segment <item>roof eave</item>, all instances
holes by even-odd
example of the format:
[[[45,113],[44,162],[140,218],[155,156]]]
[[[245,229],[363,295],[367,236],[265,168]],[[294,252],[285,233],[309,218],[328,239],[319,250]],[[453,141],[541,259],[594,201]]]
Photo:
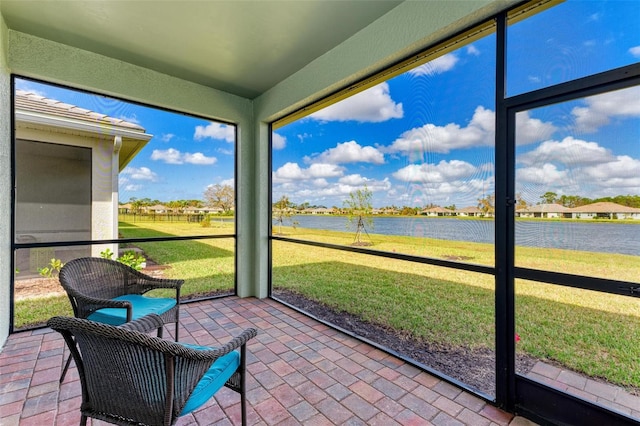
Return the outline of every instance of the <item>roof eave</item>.
[[[15,121],[20,122],[42,125],[46,126],[86,132],[108,136],[120,136],[124,138],[138,140],[148,142],[154,135],[138,131],[135,131],[113,125],[108,125],[59,117],[55,116],[16,109],[15,114]]]

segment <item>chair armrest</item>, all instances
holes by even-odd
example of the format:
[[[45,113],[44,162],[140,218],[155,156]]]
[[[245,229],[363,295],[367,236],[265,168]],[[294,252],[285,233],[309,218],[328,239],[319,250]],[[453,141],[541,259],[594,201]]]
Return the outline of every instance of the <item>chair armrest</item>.
[[[161,278],[153,277],[136,270],[131,270],[130,273],[135,274],[136,284],[155,288],[159,288],[180,289],[184,283],[184,279],[177,279]]]
[[[180,343],[171,343],[167,349],[171,353],[184,358],[198,360],[209,360],[213,361],[243,346],[251,339],[257,335],[257,330],[253,328],[247,328],[242,333],[225,344],[217,348],[198,349],[187,346]]]
[[[132,307],[131,302],[124,300],[116,300],[110,299],[96,298],[79,294],[74,294],[73,297],[83,304],[88,305],[97,306],[97,309],[104,308],[125,308],[129,309]]]
[[[164,326],[164,323],[161,317],[157,314],[151,313],[135,320],[125,323],[118,327],[128,330],[136,331],[144,333],[155,331]]]
[[[216,349],[212,349],[213,352],[222,352],[217,356],[221,356],[243,346],[251,339],[257,335],[257,330],[253,328],[249,328],[244,330],[241,334],[237,336],[227,343],[220,347]]]
[[[127,319],[132,315],[132,304],[128,301],[117,300],[97,298],[91,297],[76,293],[70,296],[74,298],[78,310],[75,314],[81,318],[86,318],[97,310],[104,308],[121,308],[127,310]]]
[[[176,299],[179,303],[181,285],[185,284],[183,279],[172,279],[152,277],[135,270],[130,270],[132,281],[129,284],[129,293],[143,294],[156,289],[172,289],[176,291]]]
[[[180,279],[163,279],[151,277],[148,277],[144,279],[145,284],[151,285],[157,288],[180,289],[183,284],[184,284],[184,280]]]
[[[90,313],[103,308],[121,308],[125,309],[130,310],[132,309],[131,302],[124,300],[102,299],[95,297],[86,296],[81,294],[74,294],[73,296],[76,300],[78,304],[78,308],[83,311],[90,311]]]

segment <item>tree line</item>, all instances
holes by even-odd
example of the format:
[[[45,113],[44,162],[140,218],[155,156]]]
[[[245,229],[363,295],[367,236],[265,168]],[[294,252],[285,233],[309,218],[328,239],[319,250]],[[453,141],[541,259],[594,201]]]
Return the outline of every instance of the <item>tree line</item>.
[[[191,207],[196,208],[210,207],[219,209],[226,213],[233,211],[235,207],[235,192],[233,186],[216,184],[208,187],[204,193],[204,200],[175,200],[163,202],[156,199],[131,197],[129,202],[134,210],[140,210],[141,208],[160,204],[170,209],[180,210]],[[549,191],[540,196],[540,204],[559,204],[565,207],[573,208],[598,202],[610,202],[629,207],[640,208],[640,195],[619,195],[612,197],[589,198],[577,195],[559,195],[554,192]],[[273,209],[283,216],[285,211],[302,211],[309,209],[328,208],[323,205],[313,205],[308,202],[297,204],[290,201],[285,194],[281,199],[273,203]],[[380,208],[380,210],[389,211],[405,216],[418,215],[421,210],[439,206],[430,202],[423,207],[404,206],[400,207],[393,205]],[[372,192],[366,188],[359,194],[355,190],[342,208],[333,205],[332,210],[340,213],[354,209],[349,204],[353,197],[366,195],[368,207],[372,210],[371,204]],[[477,200],[477,207],[485,213],[494,212],[495,195],[491,194]],[[516,194],[516,209],[525,208],[529,205],[520,194]],[[443,207],[455,211],[455,204]]]
[[[563,195],[559,196],[555,193],[549,191],[539,197],[543,203],[552,204],[559,204],[569,208],[578,207],[599,202],[610,202],[629,207],[640,208],[640,195],[619,195],[612,197],[603,197],[592,199],[576,195]]]

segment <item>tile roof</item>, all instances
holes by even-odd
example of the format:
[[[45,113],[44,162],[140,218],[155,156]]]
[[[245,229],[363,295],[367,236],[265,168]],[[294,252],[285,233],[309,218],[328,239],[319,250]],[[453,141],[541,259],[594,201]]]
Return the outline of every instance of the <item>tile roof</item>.
[[[598,202],[570,209],[570,211],[575,212],[600,213],[640,213],[640,209],[626,206],[610,202]]]
[[[121,119],[114,118],[109,116],[56,100],[47,98],[28,91],[20,90],[16,90],[15,97],[15,108],[19,110],[56,116],[61,118],[70,119],[104,125],[119,127],[131,131],[137,131],[144,133],[145,129],[137,124]]]

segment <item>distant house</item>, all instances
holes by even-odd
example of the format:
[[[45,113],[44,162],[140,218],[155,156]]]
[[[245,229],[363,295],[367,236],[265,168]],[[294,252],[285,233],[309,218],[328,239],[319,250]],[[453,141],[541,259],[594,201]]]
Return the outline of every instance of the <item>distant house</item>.
[[[25,91],[17,90],[15,96],[15,117],[16,139],[15,143],[16,171],[16,242],[36,242],[113,239],[118,237],[118,174],[153,137],[137,124],[104,115]],[[42,261],[30,259],[35,249],[24,255],[18,255],[18,267],[25,271],[44,266],[34,264]],[[97,255],[107,246],[93,246],[84,249],[84,255]],[[64,260],[64,249],[55,249],[55,256]],[[49,251],[45,256],[50,258],[54,255]]]
[[[547,203],[524,207],[516,210],[516,217],[531,218],[572,218],[572,209],[556,203]]]
[[[130,202],[125,204],[120,204],[118,207],[118,212],[121,214],[127,214],[131,212],[133,208]]]
[[[584,219],[594,219],[598,218],[615,219],[640,219],[640,209],[638,208],[629,207],[609,202],[598,202],[570,209],[573,218]]]
[[[184,209],[184,213],[189,214],[218,214],[223,212],[223,209],[222,209],[218,207],[188,207]]]
[[[455,211],[456,215],[461,216],[474,217],[483,215],[483,211],[477,207],[472,206],[459,209]]]
[[[307,214],[318,215],[327,215],[332,214],[333,210],[328,208],[307,208],[305,209],[304,209],[303,213]]]
[[[443,216],[453,216],[455,211],[438,206],[427,209],[423,209],[420,213],[421,215],[425,215],[434,217]]]
[[[167,213],[169,209],[165,206],[160,204],[155,204],[157,205],[149,206],[145,206],[143,209],[146,213],[151,214],[160,214]]]

